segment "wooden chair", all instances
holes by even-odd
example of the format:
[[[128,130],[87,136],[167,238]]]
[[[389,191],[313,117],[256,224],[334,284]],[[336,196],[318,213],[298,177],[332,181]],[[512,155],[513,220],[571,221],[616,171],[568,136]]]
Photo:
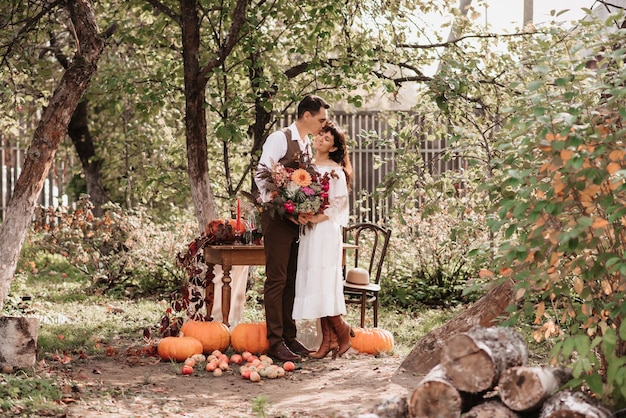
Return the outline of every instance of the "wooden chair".
[[[367,305],[373,305],[373,327],[378,327],[378,294],[381,288],[380,283],[383,264],[387,251],[392,230],[370,223],[360,223],[343,228],[343,243],[356,245],[356,248],[347,252],[352,254],[347,255],[344,270],[344,292],[346,303],[361,304],[361,318],[360,325],[363,329],[365,323]]]

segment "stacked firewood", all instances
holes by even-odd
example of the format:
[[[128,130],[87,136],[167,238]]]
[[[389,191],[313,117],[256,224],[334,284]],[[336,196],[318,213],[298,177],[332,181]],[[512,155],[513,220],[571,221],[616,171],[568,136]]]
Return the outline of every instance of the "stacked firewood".
[[[522,336],[509,327],[475,327],[466,332],[456,334],[447,340],[441,350],[438,363],[419,381],[409,397],[394,397],[377,406],[372,414],[359,415],[358,418],[552,418],[607,418],[615,416],[609,408],[583,392],[559,389],[572,377],[571,369],[563,368],[528,366],[528,349]]]
[[[611,410],[583,393],[558,389],[573,376],[567,368],[535,367],[527,365],[528,355],[527,345],[521,336],[509,327],[476,327],[466,332],[455,335],[448,339],[441,352],[440,362],[420,381],[408,400],[408,413],[409,417],[432,418],[462,417],[473,418],[511,418],[515,417],[560,418],[607,418],[611,416]]]

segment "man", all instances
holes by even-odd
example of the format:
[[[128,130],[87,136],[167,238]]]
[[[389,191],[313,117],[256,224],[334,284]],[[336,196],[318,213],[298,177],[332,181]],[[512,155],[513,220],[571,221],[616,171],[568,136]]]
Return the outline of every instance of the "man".
[[[261,218],[266,258],[266,280],[264,286],[264,301],[267,331],[267,336],[270,346],[268,354],[275,359],[282,361],[298,361],[312,352],[296,339],[297,331],[295,321],[291,318],[295,293],[295,281],[297,265],[299,226],[307,223],[310,216],[301,215],[280,217],[271,215],[269,211],[264,211]],[[286,166],[297,168],[297,162],[293,159],[299,152],[311,155],[309,135],[316,135],[328,119],[327,109],[331,106],[323,99],[314,95],[306,95],[299,104],[297,111],[297,120],[287,128],[274,132],[266,139],[258,167],[269,166],[273,163],[279,162]],[[269,201],[269,196],[264,187],[264,181],[256,177],[256,181],[263,201]]]

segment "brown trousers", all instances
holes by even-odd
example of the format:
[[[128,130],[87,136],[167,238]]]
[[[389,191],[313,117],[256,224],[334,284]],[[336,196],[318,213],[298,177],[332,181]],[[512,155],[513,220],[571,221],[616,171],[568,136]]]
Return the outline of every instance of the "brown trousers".
[[[264,211],[261,219],[264,238],[264,244],[266,260],[266,278],[264,286],[264,299],[267,333],[267,338],[271,346],[282,341],[290,342],[296,339],[297,330],[295,322],[292,318],[292,313],[295,294],[295,283],[297,266],[298,248],[299,226],[292,222],[278,217],[272,218],[268,211]]]

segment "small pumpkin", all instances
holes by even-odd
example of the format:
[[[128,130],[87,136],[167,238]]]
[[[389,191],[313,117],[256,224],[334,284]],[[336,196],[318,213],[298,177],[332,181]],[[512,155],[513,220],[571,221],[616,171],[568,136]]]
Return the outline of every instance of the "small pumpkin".
[[[234,350],[240,353],[247,352],[258,354],[262,354],[267,352],[269,348],[269,342],[267,339],[267,330],[265,322],[259,322],[255,323],[241,323],[234,327],[231,333],[231,344]]]
[[[353,348],[362,353],[373,354],[377,354],[383,352],[390,353],[394,346],[394,338],[392,333],[381,328],[365,328],[353,327],[353,329],[355,336],[351,338],[352,348]]]
[[[224,351],[230,346],[230,332],[227,326],[221,322],[208,322],[191,320],[184,323],[181,329],[181,333],[185,336],[193,337],[200,341],[203,347],[202,353],[209,354],[216,350]]]
[[[171,337],[166,337],[161,340],[158,345],[157,350],[158,355],[164,360],[174,360],[179,362],[184,361],[193,355],[202,353],[203,348],[201,342],[197,339],[193,337],[177,337],[169,336]]]

